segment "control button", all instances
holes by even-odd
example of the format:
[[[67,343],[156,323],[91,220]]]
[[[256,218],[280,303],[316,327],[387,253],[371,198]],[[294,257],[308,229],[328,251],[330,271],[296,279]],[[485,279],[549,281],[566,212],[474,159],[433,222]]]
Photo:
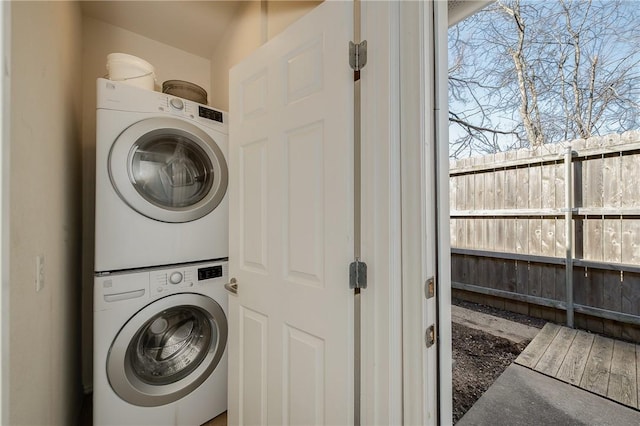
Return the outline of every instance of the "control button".
[[[161,287],[157,287],[157,292],[159,292],[159,293],[163,291],[163,288]]]
[[[178,98],[172,98],[170,101],[170,105],[174,108],[178,110],[182,110],[184,108],[184,104],[182,100]]]
[[[180,272],[174,272],[170,275],[169,279],[170,283],[176,285],[174,284],[178,284],[182,281],[183,277],[183,274]]]

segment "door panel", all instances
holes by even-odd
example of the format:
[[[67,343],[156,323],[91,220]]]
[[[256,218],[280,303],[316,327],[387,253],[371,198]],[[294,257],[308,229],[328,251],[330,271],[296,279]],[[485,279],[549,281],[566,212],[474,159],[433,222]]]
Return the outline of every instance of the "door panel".
[[[268,322],[267,317],[263,315],[246,308],[240,308],[240,333],[239,337],[240,345],[240,366],[239,373],[240,393],[240,419],[239,424],[266,424],[267,418],[267,367],[266,363],[267,357],[267,338]]]
[[[267,204],[267,166],[266,162],[267,140],[261,140],[241,147],[239,160],[240,176],[240,212],[241,217],[240,236],[241,241],[240,264],[243,269],[251,269],[257,272],[266,272],[267,268],[267,214],[266,210]]]
[[[348,45],[353,27],[352,2],[325,2],[256,51],[230,72],[230,275],[238,279],[238,294],[230,300],[229,424],[353,424],[353,296],[348,286],[348,265],[353,259],[353,73],[348,64]]]

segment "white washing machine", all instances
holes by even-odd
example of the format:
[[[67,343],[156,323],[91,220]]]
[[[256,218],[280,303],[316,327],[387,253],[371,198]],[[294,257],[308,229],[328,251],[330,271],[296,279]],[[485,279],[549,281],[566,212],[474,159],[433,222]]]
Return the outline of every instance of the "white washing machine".
[[[178,265],[169,268],[141,270],[97,275],[95,279],[94,298],[94,378],[93,415],[94,425],[200,425],[227,410],[227,294],[224,288],[228,275],[227,261]]]
[[[125,84],[104,79],[97,79],[97,111],[95,245],[95,271],[100,272],[228,258],[228,213],[227,190],[228,174],[226,158],[228,139],[227,114],[193,102],[162,93],[142,89]]]

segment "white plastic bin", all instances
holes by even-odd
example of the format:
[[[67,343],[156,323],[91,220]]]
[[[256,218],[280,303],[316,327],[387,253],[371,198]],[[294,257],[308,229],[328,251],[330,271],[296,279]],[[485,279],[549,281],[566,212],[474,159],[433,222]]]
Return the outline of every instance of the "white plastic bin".
[[[107,56],[107,63],[108,79],[115,81],[120,81],[127,84],[149,90],[155,90],[155,68],[148,62],[138,57],[132,55],[121,53],[112,53]]]

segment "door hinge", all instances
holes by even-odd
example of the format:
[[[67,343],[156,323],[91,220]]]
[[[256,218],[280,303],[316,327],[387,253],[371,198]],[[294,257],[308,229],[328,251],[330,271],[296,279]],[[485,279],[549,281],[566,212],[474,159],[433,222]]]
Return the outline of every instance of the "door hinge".
[[[425,283],[425,298],[428,299],[433,298],[435,295],[435,281],[433,277],[430,277]]]
[[[365,40],[357,44],[351,41],[349,43],[349,61],[351,68],[355,71],[360,71],[366,65],[367,59],[367,41]]]
[[[435,334],[435,329],[434,325],[432,325],[427,328],[425,335],[425,339],[426,347],[429,348],[433,346],[435,342],[436,337]]]
[[[350,264],[349,272],[350,284],[350,289],[365,289],[367,286],[367,267],[366,263],[362,262],[356,258],[356,260]]]

